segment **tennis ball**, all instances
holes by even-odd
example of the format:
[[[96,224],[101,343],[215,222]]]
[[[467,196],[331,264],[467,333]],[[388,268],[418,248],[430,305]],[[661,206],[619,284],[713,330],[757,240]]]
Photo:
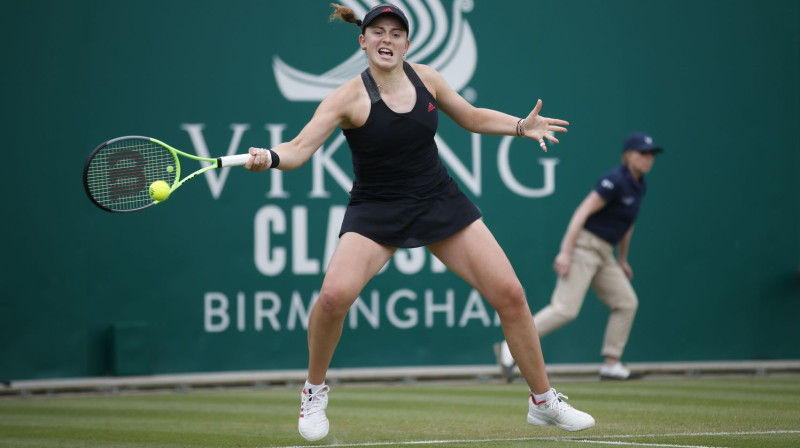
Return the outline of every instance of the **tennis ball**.
[[[168,184],[164,181],[159,180],[152,183],[149,188],[149,193],[151,198],[156,201],[162,201],[166,200],[169,196],[170,192],[170,188]]]

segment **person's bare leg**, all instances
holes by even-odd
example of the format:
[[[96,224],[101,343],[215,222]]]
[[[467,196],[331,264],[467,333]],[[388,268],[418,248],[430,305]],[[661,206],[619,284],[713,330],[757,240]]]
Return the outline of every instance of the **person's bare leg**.
[[[383,266],[391,257],[396,249],[381,245],[361,235],[353,233],[345,233],[341,238],[329,264],[318,298],[310,313],[308,327],[309,368],[308,381],[313,384],[322,384],[324,380],[336,347],[341,336],[344,320],[349,309],[367,283]]]
[[[343,322],[350,307],[355,301],[366,284],[381,268],[391,256],[395,249],[380,245],[358,234],[348,233],[341,237],[327,270],[319,296],[311,311],[308,327],[309,368],[307,380],[301,395],[301,404],[298,429],[302,437],[310,441],[320,440],[328,435],[330,424],[325,413],[328,403],[329,386],[323,386],[330,363],[342,332]]]
[[[531,392],[528,402],[527,423],[537,426],[553,425],[566,431],[579,431],[595,425],[595,420],[588,414],[574,408],[562,400],[564,396],[556,392],[550,385],[536,328],[521,285],[508,259],[484,223],[478,220],[455,234],[428,247],[442,262],[476,289],[495,309],[498,313],[509,348]]]
[[[511,352],[531,391],[538,394],[548,391],[550,387],[540,343],[529,307],[522,287],[506,255],[482,220],[478,220],[450,237],[428,246],[429,250],[443,262],[446,266],[472,286],[492,305],[499,315],[504,334]]]

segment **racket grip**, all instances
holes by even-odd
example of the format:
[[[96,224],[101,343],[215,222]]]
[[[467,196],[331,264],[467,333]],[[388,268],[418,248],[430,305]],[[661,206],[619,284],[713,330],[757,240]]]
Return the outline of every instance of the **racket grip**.
[[[251,155],[249,154],[237,154],[237,155],[217,157],[218,165],[219,168],[233,166],[240,166],[244,165],[250,159]]]

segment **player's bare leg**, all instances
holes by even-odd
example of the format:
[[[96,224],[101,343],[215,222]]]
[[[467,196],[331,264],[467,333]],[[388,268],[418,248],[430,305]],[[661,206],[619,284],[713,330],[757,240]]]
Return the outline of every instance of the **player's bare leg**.
[[[530,389],[528,422],[537,426],[554,425],[564,430],[575,431],[594,426],[595,422],[591,416],[573,408],[560,399],[565,397],[551,388],[547,374],[540,343],[529,307],[522,287],[507,257],[482,220],[478,220],[450,237],[428,246],[429,250],[454,272],[475,288],[497,311],[510,350]]]
[[[382,268],[395,252],[395,248],[384,246],[356,233],[345,233],[341,238],[329,264],[321,289],[319,297],[310,314],[308,328],[309,362],[309,381],[317,385],[323,382],[335,349],[341,336],[344,320],[348,311],[369,280]]]
[[[541,393],[551,389],[547,375],[540,345],[530,310],[521,285],[507,257],[482,220],[477,220],[466,228],[446,239],[428,246],[430,250],[450,269],[474,287],[493,307],[499,315],[505,337],[522,374],[532,391]]]
[[[368,281],[378,272],[394,253],[395,249],[381,245],[355,233],[346,233],[341,237],[327,270],[319,296],[310,313],[308,328],[309,368],[308,378],[301,397],[301,410],[298,428],[302,436],[310,441],[319,440],[328,434],[329,424],[325,411],[327,407],[329,386],[324,385],[326,374],[343,329],[343,324],[348,311]]]

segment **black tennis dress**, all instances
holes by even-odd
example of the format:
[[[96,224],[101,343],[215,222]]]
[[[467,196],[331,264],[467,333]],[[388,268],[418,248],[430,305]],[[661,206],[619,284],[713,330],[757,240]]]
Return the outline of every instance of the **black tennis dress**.
[[[409,64],[404,61],[404,70],[416,89],[417,101],[409,113],[395,113],[382,100],[376,83],[367,68],[361,75],[371,101],[371,110],[366,123],[359,128],[343,130],[352,153],[354,181],[340,233],[355,232],[381,244],[393,247],[410,248],[424,246],[448,237],[481,217],[480,211],[463,193],[447,171],[440,158],[434,138],[438,125],[438,104]]]

